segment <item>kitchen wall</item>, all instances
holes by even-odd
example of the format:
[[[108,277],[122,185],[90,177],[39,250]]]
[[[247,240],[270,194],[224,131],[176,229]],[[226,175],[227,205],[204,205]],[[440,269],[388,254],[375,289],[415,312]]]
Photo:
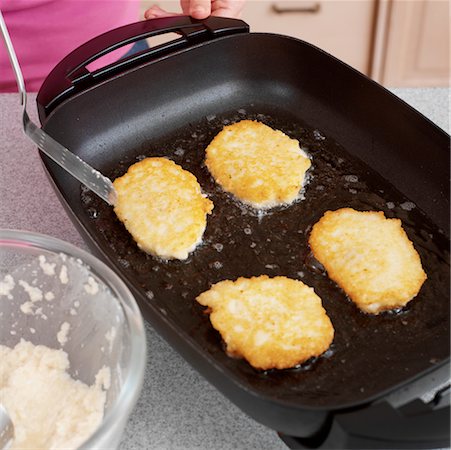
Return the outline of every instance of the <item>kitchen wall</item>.
[[[289,35],[305,40],[325,50],[381,83],[389,87],[450,86],[450,47],[449,0],[247,0],[242,17],[249,24],[252,32],[268,32]],[[142,11],[154,4],[170,11],[180,11],[179,1],[171,0],[142,0]],[[153,44],[162,42],[164,38],[152,39]]]

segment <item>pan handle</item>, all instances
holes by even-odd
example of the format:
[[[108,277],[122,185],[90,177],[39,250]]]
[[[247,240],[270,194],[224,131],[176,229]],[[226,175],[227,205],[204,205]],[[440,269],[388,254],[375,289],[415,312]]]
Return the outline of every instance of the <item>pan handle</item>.
[[[330,420],[329,426],[322,435],[309,438],[299,438],[278,434],[290,449],[348,449],[441,449],[449,448],[450,436],[450,414],[449,397],[449,386],[439,393],[440,400],[435,399],[429,403],[425,403],[420,399],[415,400],[397,410],[385,401],[363,409],[335,414]]]
[[[77,48],[56,65],[44,81],[37,97],[39,115],[42,123],[52,109],[59,103],[77,93],[87,89],[106,79],[137,66],[142,63],[147,63],[178,50],[189,47],[196,44],[232,34],[249,32],[249,26],[241,20],[211,16],[201,22],[188,16],[175,16],[141,21],[114,29],[96,37]],[[87,67],[90,63],[107,54],[125,45],[147,38],[167,33],[178,33],[181,37],[175,40],[143,51],[120,60],[94,71],[90,72]]]

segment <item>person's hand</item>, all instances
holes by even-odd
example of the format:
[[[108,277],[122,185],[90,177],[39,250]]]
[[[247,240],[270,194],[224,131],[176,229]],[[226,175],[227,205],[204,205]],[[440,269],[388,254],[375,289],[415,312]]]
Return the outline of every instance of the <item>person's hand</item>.
[[[211,15],[213,16],[224,17],[239,18],[245,2],[245,0],[180,0],[180,2],[183,13],[171,12],[166,11],[156,5],[153,6],[145,11],[144,16],[147,20],[148,19],[181,15],[189,15],[196,19],[204,19]]]

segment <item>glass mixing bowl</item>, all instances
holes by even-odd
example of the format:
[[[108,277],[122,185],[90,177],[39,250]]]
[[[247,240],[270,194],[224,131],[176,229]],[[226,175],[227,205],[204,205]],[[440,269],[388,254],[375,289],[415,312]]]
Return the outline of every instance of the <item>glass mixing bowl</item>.
[[[23,339],[35,345],[44,345],[51,348],[64,350],[68,355],[70,366],[68,371],[71,377],[90,386],[94,384],[96,375],[104,367],[109,368],[110,379],[104,386],[106,397],[103,420],[94,432],[79,448],[103,448],[114,449],[118,447],[125,424],[136,402],[142,386],[145,366],[146,348],[145,332],[142,317],[133,296],[118,276],[103,263],[90,254],[68,243],[45,235],[22,231],[0,230],[0,344],[12,348]]]

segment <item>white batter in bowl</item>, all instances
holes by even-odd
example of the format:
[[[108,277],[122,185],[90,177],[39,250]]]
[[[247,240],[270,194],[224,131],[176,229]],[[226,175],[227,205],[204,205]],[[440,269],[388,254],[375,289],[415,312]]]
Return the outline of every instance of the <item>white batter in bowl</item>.
[[[145,364],[145,334],[142,318],[133,296],[123,282],[105,265],[91,255],[65,242],[40,234],[0,229],[0,396],[14,423],[16,437],[12,448],[27,448],[30,444],[39,448],[117,448],[124,427],[141,389]]]

